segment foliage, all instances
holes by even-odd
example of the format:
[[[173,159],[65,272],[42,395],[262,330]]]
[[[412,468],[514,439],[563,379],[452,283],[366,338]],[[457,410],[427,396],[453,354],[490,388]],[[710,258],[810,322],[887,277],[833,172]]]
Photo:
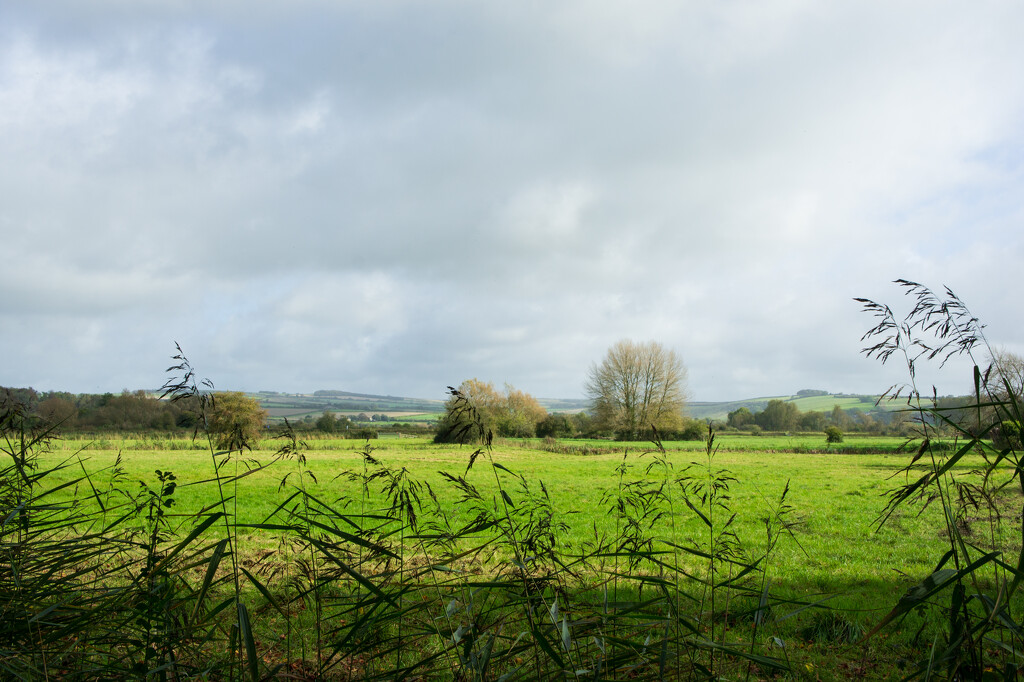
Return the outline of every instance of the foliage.
[[[884,363],[896,356],[906,364],[909,383],[891,387],[886,395],[905,396],[919,431],[919,443],[905,471],[909,482],[891,491],[878,525],[888,523],[900,508],[915,502],[940,505],[948,549],[937,561],[931,574],[909,590],[871,631],[868,637],[913,612],[940,611],[947,626],[942,636],[934,639],[927,657],[920,662],[914,674],[923,678],[986,679],[992,674],[1001,679],[1016,679],[1021,669],[1019,653],[1024,645],[1024,623],[1015,607],[1024,578],[1024,547],[1017,546],[1017,555],[1004,559],[994,543],[971,537],[970,523],[984,520],[995,538],[1004,521],[998,502],[999,494],[1013,485],[1024,495],[1021,454],[1012,442],[1002,449],[995,449],[984,439],[1004,422],[1020,423],[1024,404],[998,363],[998,355],[989,348],[980,322],[948,287],[941,296],[916,282],[896,280],[913,302],[912,310],[899,320],[890,307],[867,299],[856,299],[877,322],[861,339],[871,342],[863,351]],[[943,363],[960,355],[973,361],[973,405],[948,409],[922,395],[915,382],[919,363],[937,359]],[[980,484],[958,475],[956,464],[975,451],[986,459]],[[932,444],[939,424],[957,433],[959,447],[951,453],[936,450]],[[983,372],[975,359],[975,350],[986,350],[993,363]],[[966,423],[953,418],[970,415]]]
[[[536,431],[536,435],[543,438],[545,437],[560,438],[576,436],[578,432],[576,424],[570,415],[562,413],[553,413],[548,415],[542,421],[537,424]]]
[[[474,378],[462,382],[458,389],[449,388],[451,395],[445,406],[445,415],[438,422],[435,439],[439,443],[477,443],[486,440],[490,434],[506,437],[533,437],[537,432],[537,426],[547,418],[547,412],[532,396],[506,384],[504,392],[497,391],[492,384]],[[472,413],[465,408],[467,404],[472,405]]]
[[[761,412],[755,415],[755,422],[763,429],[769,431],[786,431],[794,429],[797,424],[799,411],[795,405],[776,399],[769,401],[765,409]]]
[[[727,420],[728,426],[739,429],[741,429],[751,424],[755,423],[754,416],[747,407],[740,407],[738,409],[728,413]]]
[[[823,430],[826,437],[826,443],[830,444],[843,442],[843,432],[836,426],[829,425]]]
[[[231,450],[250,449],[259,441],[265,427],[266,413],[255,398],[250,398],[239,392],[223,392],[213,394],[208,419],[208,429],[218,448]]]
[[[850,419],[846,412],[839,405],[835,405],[832,410],[830,417],[831,424],[841,429],[848,429],[850,424]]]
[[[332,412],[328,410],[324,410],[322,414],[315,422],[315,427],[319,432],[331,434],[351,428],[352,422],[348,417],[338,417]]]
[[[688,420],[682,429],[677,434],[679,440],[690,441],[704,440],[708,433],[708,429],[706,425],[696,420]]]
[[[1021,423],[1011,420],[1002,420],[993,431],[993,445],[998,448],[1007,448],[1020,451],[1022,446],[1021,441]]]
[[[799,415],[798,422],[798,428],[803,431],[820,431],[824,429],[827,424],[826,416],[822,413],[817,411],[810,411]]]
[[[593,405],[594,418],[599,429],[615,433],[620,439],[631,440],[651,432],[652,427],[664,431],[680,428],[686,393],[686,370],[677,354],[655,342],[638,343],[623,339],[612,346],[601,363],[591,366],[586,384],[586,392]]]

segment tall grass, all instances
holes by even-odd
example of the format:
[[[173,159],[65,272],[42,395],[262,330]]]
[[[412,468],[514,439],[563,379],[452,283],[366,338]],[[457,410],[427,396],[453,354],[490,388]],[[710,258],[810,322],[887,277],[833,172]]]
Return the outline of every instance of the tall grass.
[[[932,637],[926,658],[919,662],[911,677],[954,680],[1017,679],[1024,664],[1024,628],[1019,611],[1019,594],[1024,578],[1024,545],[1016,556],[1004,556],[995,545],[995,538],[1007,518],[1003,509],[1019,503],[1010,492],[1024,493],[1018,440],[997,448],[989,439],[1003,422],[1020,425],[1024,403],[998,363],[983,369],[976,356],[983,352],[995,358],[983,332],[983,326],[951,289],[939,294],[917,283],[898,279],[897,283],[914,302],[911,311],[899,319],[889,306],[865,299],[856,299],[877,322],[862,338],[872,343],[863,352],[884,363],[895,358],[906,364],[908,383],[892,387],[884,397],[903,397],[918,429],[910,460],[903,472],[908,483],[893,489],[877,524],[886,524],[898,510],[912,504],[940,506],[948,546],[930,575],[909,590],[866,636],[870,637],[889,625],[921,613],[938,612],[946,627]],[[917,369],[921,362],[934,361],[944,364],[953,357],[967,357],[973,364],[973,399],[968,409],[944,409],[917,386]],[[979,480],[956,474],[956,464],[972,453],[980,453],[985,461]],[[952,449],[935,447],[936,430],[941,426],[955,433],[955,445]],[[988,528],[988,537],[973,534],[971,526],[979,523]],[[1019,521],[1024,509],[1012,511]]]
[[[32,431],[19,404],[0,406],[0,434],[5,463],[0,473],[0,676],[13,679],[261,679],[280,676],[316,679],[707,679],[789,668],[760,633],[782,609],[770,604],[769,552],[750,557],[733,531],[727,496],[732,477],[714,466],[715,438],[709,432],[703,461],[677,472],[658,442],[644,455],[626,454],[604,500],[617,525],[614,537],[597,533],[581,547],[563,542],[574,512],[555,508],[543,481],[526,479],[493,458],[488,433],[481,448],[467,452],[465,471],[441,473],[460,501],[454,510],[426,483],[378,458],[368,442],[361,452],[361,466],[343,474],[359,483],[357,494],[337,496],[331,480],[320,481],[306,466],[306,446],[285,423],[276,457],[263,465],[250,458],[244,438],[231,439],[231,448],[218,449],[206,426],[210,398],[179,348],[164,395],[171,399],[190,398],[197,407],[195,440],[209,453],[209,475],[198,481],[180,481],[172,471],[158,470],[152,483],[129,482],[118,464],[100,478],[76,451],[49,469],[38,465],[54,438],[53,430]],[[244,478],[268,466],[280,472],[285,499],[260,523],[241,523],[237,512],[246,505]],[[199,485],[216,489],[215,503],[195,513],[178,512],[174,498],[184,487]],[[274,551],[245,551],[242,529],[277,538]],[[744,611],[757,625],[745,640],[724,626]],[[483,428],[473,405],[455,390],[451,396],[469,422]],[[701,518],[703,533],[684,537],[678,519],[683,514]],[[55,474],[74,469],[82,473],[55,485]]]

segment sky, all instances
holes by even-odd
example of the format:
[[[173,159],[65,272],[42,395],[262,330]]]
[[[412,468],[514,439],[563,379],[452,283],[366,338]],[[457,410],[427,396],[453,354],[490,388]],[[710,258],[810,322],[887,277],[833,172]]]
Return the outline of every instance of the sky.
[[[1024,354],[1020,277],[1024,256],[1024,5],[1015,1],[958,3],[789,0],[481,2],[438,0],[242,2],[7,0],[0,7],[0,385],[89,393],[159,387],[178,342],[196,370],[222,390],[309,392],[322,388],[435,399],[471,376],[548,398],[583,398],[587,372],[619,339],[659,342],[683,358],[692,400],[717,401],[790,394],[805,388],[876,394],[906,379],[906,367],[864,358],[860,337],[874,322],[852,298],[864,297],[890,304],[898,316],[910,309],[896,277],[952,289],[982,321],[990,344]],[[958,361],[918,377],[943,393],[967,390],[970,370]]]

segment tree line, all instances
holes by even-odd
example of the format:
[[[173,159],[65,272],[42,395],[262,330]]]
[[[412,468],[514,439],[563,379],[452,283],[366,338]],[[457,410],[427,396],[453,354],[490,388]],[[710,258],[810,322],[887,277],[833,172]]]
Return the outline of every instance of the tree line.
[[[905,434],[911,425],[905,413],[879,407],[866,411],[856,408],[843,409],[836,404],[830,412],[814,411],[803,412],[793,403],[773,398],[760,412],[753,412],[745,406],[728,413],[724,428],[756,433],[761,431],[778,432],[823,432],[826,428],[833,427],[843,432],[856,432],[880,434]]]
[[[475,378],[464,381],[458,388],[450,388],[451,394],[435,434],[435,442],[478,442],[489,437],[613,437],[624,441],[651,438],[698,440],[706,434],[707,424],[685,417],[686,385],[686,370],[677,354],[658,343],[622,340],[612,346],[600,363],[595,363],[588,373],[585,389],[593,409],[575,414],[549,413],[531,396],[506,384],[503,390],[497,390],[493,384]]]
[[[152,394],[142,390],[130,391],[126,389],[119,394],[76,394],[60,391],[38,392],[32,388],[0,387],[0,398],[21,404],[29,418],[46,425],[55,425],[65,431],[165,431],[184,430],[194,428],[197,411],[194,398],[178,401],[160,400]]]
[[[610,347],[602,360],[590,367],[584,387],[592,409],[574,414],[548,413],[533,396],[508,384],[499,390],[491,383],[471,378],[454,388],[434,431],[436,442],[471,442],[493,437],[605,437],[623,440],[662,439],[696,440],[706,435],[708,423],[685,417],[686,369],[678,355],[658,343],[623,340]],[[179,401],[162,400],[146,391],[124,391],[119,394],[75,394],[64,392],[37,392],[30,388],[0,388],[0,398],[23,404],[27,414],[42,424],[55,425],[65,431],[154,431],[195,430],[198,395]],[[907,411],[876,407],[867,411],[856,408],[801,412],[795,404],[774,398],[759,413],[743,407],[728,413],[725,423],[711,423],[714,428],[752,432],[855,432],[908,435],[913,427]],[[207,416],[225,439],[243,432],[252,441],[265,432],[267,415],[257,400],[238,393],[214,393]],[[306,417],[293,425],[296,429],[357,438],[373,438],[389,418],[385,414],[361,415],[354,420],[327,410],[318,418]],[[994,351],[989,367],[1004,394],[1024,395],[1024,360],[1010,352]],[[966,399],[942,398],[937,404],[955,419],[972,417],[955,413]],[[1020,422],[1003,424],[1000,431],[1019,439]],[[822,395],[825,391],[804,389],[801,396]]]
[[[151,432],[188,434],[203,426],[197,423],[197,415],[205,414],[208,421],[206,427],[216,438],[218,447],[228,447],[240,442],[255,444],[268,435],[267,413],[256,399],[239,392],[215,392],[205,395],[206,409],[200,409],[201,396],[192,396],[172,401],[142,390],[100,394],[76,394],[58,391],[38,392],[31,388],[0,387],[0,403],[18,403],[32,426],[51,427],[64,433]],[[354,420],[325,411],[320,418],[299,420],[292,425],[295,431],[315,431],[356,439],[375,438],[380,427],[390,420],[385,414],[359,415]],[[375,428],[366,428],[371,421]]]

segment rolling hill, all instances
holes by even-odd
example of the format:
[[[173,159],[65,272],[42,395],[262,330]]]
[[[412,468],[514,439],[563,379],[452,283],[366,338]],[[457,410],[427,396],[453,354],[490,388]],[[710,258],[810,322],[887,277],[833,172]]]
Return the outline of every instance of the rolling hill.
[[[359,393],[337,390],[320,390],[307,394],[298,394],[264,391],[252,394],[268,412],[272,421],[284,419],[301,419],[307,416],[317,417],[325,411],[347,416],[383,414],[404,421],[434,421],[444,410],[444,400],[438,400]],[[802,412],[815,411],[830,412],[836,404],[846,411],[856,408],[866,412],[875,408],[878,395],[837,394],[769,396],[722,402],[689,402],[685,411],[689,417],[704,420],[725,420],[730,412],[745,406],[752,412],[762,411],[770,400],[776,399],[794,403]],[[590,404],[584,399],[537,399],[550,412],[578,412],[586,410]],[[894,409],[903,405],[881,403],[879,407]]]

